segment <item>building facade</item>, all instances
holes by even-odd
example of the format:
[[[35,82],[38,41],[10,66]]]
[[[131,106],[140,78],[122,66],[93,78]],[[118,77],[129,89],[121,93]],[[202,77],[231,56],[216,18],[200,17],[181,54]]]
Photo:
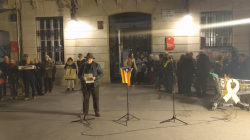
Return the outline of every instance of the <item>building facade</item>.
[[[202,45],[202,29],[196,28],[202,25],[202,20],[201,16],[203,13],[218,12],[231,12],[231,21],[249,18],[246,13],[250,13],[250,2],[247,0],[191,0],[187,1],[177,0],[33,0],[32,2],[21,0],[20,8],[21,12],[22,44],[22,54],[28,54],[32,60],[37,57],[42,58],[46,53],[52,56],[54,61],[58,61],[56,80],[61,85],[65,85],[63,65],[68,57],[72,57],[76,62],[78,53],[86,54],[90,52],[94,53],[95,59],[102,67],[105,75],[100,82],[105,83],[110,83],[112,79],[118,71],[118,68],[122,66],[128,52],[132,50],[134,53],[142,52],[147,55],[150,53],[155,54],[163,53],[167,51],[172,53],[174,57],[178,58],[184,52],[192,51],[196,56]],[[222,39],[218,37],[209,36],[210,40],[210,46],[231,46],[237,48],[238,52],[243,52],[248,55],[250,46],[249,39],[249,24],[229,26],[232,31],[222,31],[218,33],[212,33],[216,36],[228,34],[228,36]],[[166,50],[166,37],[174,37],[175,48],[171,50]],[[183,21],[183,17],[188,14],[193,18],[191,27]],[[165,17],[164,10],[173,10],[174,13],[169,13],[174,17]],[[214,40],[222,40],[229,44],[225,45],[218,43],[211,45]],[[54,33],[43,32],[48,26],[48,30],[54,30]],[[70,21],[73,18],[77,20],[77,23]],[[40,48],[44,45],[48,48],[44,49]],[[189,4],[187,13],[187,6],[186,1]],[[205,40],[205,46],[208,44]],[[74,13],[72,18],[72,12]]]

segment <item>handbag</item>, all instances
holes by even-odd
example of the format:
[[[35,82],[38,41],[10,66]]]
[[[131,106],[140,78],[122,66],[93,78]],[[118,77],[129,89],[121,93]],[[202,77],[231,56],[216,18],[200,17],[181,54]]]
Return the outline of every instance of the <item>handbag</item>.
[[[76,79],[76,69],[66,69],[65,75],[65,79],[68,80],[72,80]]]

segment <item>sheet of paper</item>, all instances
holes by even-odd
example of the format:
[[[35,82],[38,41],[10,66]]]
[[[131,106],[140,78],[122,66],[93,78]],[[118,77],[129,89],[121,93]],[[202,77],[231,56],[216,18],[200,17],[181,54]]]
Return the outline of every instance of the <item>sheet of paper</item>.
[[[86,79],[86,83],[94,83],[93,76],[93,74],[91,73],[89,74],[84,74],[84,76]]]
[[[21,70],[35,69],[35,65],[30,65],[26,66],[18,66],[18,69]]]

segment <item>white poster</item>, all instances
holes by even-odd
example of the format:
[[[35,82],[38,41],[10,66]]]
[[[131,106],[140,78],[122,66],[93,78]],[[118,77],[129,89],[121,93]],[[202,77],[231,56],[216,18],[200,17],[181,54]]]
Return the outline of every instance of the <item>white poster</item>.
[[[175,16],[175,11],[173,10],[162,10],[162,18],[174,18]]]

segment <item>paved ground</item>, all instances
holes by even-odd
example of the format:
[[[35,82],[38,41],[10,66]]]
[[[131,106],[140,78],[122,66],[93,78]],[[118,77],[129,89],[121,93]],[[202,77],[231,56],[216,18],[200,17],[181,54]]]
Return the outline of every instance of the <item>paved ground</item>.
[[[126,114],[126,89],[125,85],[119,84],[111,84],[109,85],[101,85],[100,96],[101,117],[91,121],[91,128],[86,127],[80,123],[69,123],[73,120],[78,120],[77,116],[81,111],[81,103],[82,97],[80,91],[70,92],[65,92],[65,87],[55,87],[54,92],[41,97],[40,96],[35,100],[24,101],[20,98],[16,100],[9,100],[7,95],[4,101],[0,101],[0,140],[81,140],[85,139],[92,140],[152,140],[217,140],[225,139],[230,140],[249,140],[250,115],[248,111],[243,110],[236,108],[225,107],[214,111],[209,111],[209,100],[211,96],[206,98],[188,97],[176,94],[176,114],[178,118],[188,123],[188,126],[178,122],[175,123],[171,122],[170,123],[158,124],[162,121],[172,117],[172,99],[171,95],[155,92],[153,87],[144,85],[136,86],[130,89],[129,95],[131,114],[141,119],[139,121],[130,121],[127,126],[112,122]],[[91,107],[89,118],[94,117],[93,107]],[[214,91],[212,88],[210,92]]]

